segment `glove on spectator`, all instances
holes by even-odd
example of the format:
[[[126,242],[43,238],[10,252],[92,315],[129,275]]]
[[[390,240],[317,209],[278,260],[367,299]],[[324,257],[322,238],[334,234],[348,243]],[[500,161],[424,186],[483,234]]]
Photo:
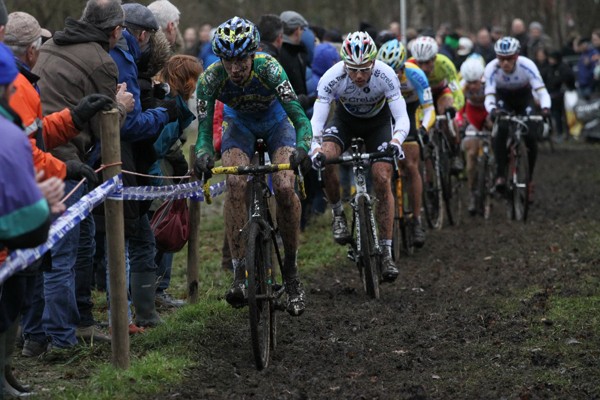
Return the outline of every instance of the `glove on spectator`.
[[[91,94],[81,99],[75,107],[71,109],[71,114],[74,125],[77,130],[82,130],[86,123],[100,110],[110,110],[113,100],[108,96],[100,94]]]
[[[78,160],[69,160],[65,162],[67,171],[66,172],[66,179],[77,180],[84,178],[91,184],[94,185],[98,183],[98,178],[96,173],[93,168],[87,165]]]

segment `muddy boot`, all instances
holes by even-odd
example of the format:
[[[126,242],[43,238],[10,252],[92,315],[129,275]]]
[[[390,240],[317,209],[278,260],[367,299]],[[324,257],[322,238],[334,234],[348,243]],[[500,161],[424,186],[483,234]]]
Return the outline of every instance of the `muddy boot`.
[[[340,213],[333,212],[332,231],[335,242],[341,245],[347,244],[351,241],[352,237],[347,225],[346,218],[343,211]]]
[[[246,286],[246,274],[245,265],[244,261],[240,260],[232,260],[233,267],[234,271],[234,280],[230,288],[226,293],[225,298],[230,305],[235,308],[240,308],[244,306],[246,302],[247,291]]]
[[[381,270],[382,278],[384,282],[391,282],[395,281],[399,273],[392,256],[391,251],[391,245],[381,245],[382,249],[381,264]]]
[[[153,327],[163,322],[156,311],[155,305],[156,275],[155,271],[149,271],[145,272],[131,272],[130,281],[132,302],[135,308],[135,322],[137,326],[144,327]]]
[[[414,246],[418,248],[422,248],[424,246],[425,240],[425,232],[423,228],[422,221],[420,218],[414,218],[413,223],[413,242]]]
[[[4,357],[3,382],[5,393],[7,392],[14,396],[22,397],[30,394],[31,388],[27,385],[21,384],[13,375],[11,363],[12,355],[15,348],[14,344],[19,331],[19,319],[17,319],[9,328],[5,333],[4,353]]]
[[[291,316],[300,316],[304,312],[306,299],[305,298],[305,292],[302,284],[298,278],[293,278],[295,279],[286,280],[284,286],[288,297],[287,301],[286,310]]]

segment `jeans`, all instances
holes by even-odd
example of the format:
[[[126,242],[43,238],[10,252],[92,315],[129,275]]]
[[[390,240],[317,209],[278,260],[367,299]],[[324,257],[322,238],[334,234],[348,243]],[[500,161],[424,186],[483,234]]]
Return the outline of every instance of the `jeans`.
[[[76,300],[80,318],[78,326],[86,327],[94,325],[95,321],[92,313],[93,305],[91,292],[94,270],[93,272],[95,248],[95,223],[91,214],[80,223],[80,230],[79,247],[77,251],[77,258],[75,266]]]
[[[43,272],[43,294],[44,302],[34,301],[23,319],[23,332],[26,337],[37,340],[39,333],[43,331],[55,347],[66,348],[77,344],[75,332],[79,319],[75,290],[75,271],[80,235],[80,225],[75,225],[62,239],[57,242],[51,251],[52,266],[50,272]],[[65,206],[69,207],[77,202],[85,194],[85,185],[81,185],[65,202]],[[74,188],[78,182],[73,180],[66,180],[65,185],[65,193],[69,193]],[[40,285],[34,295],[39,297],[42,289]]]

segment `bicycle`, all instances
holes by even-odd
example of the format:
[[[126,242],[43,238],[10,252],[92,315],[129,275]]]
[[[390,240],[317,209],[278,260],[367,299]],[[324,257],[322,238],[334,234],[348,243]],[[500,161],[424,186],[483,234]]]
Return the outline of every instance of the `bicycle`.
[[[496,137],[500,120],[509,123],[507,140],[508,160],[506,174],[507,187],[505,192],[505,196],[507,204],[507,215],[510,219],[520,221],[526,222],[529,206],[530,177],[529,162],[526,144],[521,138],[529,133],[529,126],[526,122],[538,122],[543,121],[543,117],[536,115],[529,116],[525,115],[510,115],[505,113],[497,118],[492,131],[492,137]]]
[[[336,164],[346,164],[351,165],[355,180],[356,191],[350,202],[352,210],[352,228],[353,236],[349,244],[348,257],[356,263],[359,271],[360,277],[367,295],[378,300],[380,296],[379,284],[381,279],[380,261],[381,253],[373,209],[374,200],[369,194],[367,188],[367,168],[370,161],[386,157],[393,157],[393,153],[386,151],[370,153],[361,153],[364,142],[362,138],[353,138],[351,144],[351,154],[343,154],[337,157],[324,160],[323,165]],[[322,183],[321,169],[318,169],[318,179]]]
[[[414,213],[409,201],[409,196],[407,177],[405,171],[398,168],[397,160],[394,160],[396,175],[394,186],[394,218],[392,244],[392,253],[394,261],[398,261],[402,252],[408,255],[414,254]]]
[[[247,298],[247,303],[249,310],[251,341],[256,369],[261,370],[268,366],[271,350],[275,351],[276,343],[276,317],[275,312],[285,310],[285,306],[280,301],[281,297],[285,291],[284,285],[277,283],[276,271],[273,267],[273,252],[276,257],[277,264],[280,271],[283,263],[278,241],[278,229],[275,225],[271,211],[268,206],[268,201],[272,193],[266,178],[267,174],[291,169],[290,164],[265,164],[266,143],[261,139],[257,139],[256,148],[258,159],[257,165],[222,167],[216,167],[212,169],[212,174],[223,174],[250,175],[249,219],[243,229],[246,236],[246,251],[245,255]],[[210,197],[209,184],[207,180],[204,184],[204,194],[206,203],[211,204]],[[304,185],[302,174],[298,174],[300,196],[304,196]]]
[[[490,218],[495,189],[494,185],[495,167],[495,159],[492,151],[491,136],[491,132],[482,131],[478,131],[470,125],[465,132],[465,137],[473,137],[480,140],[480,145],[478,151],[476,169],[476,183],[475,194],[476,214],[483,216],[485,220]]]
[[[443,226],[444,218],[447,214],[449,224],[454,226],[459,225],[462,211],[462,203],[460,195],[462,184],[457,174],[451,173],[452,146],[444,132],[448,129],[452,136],[456,137],[451,116],[447,112],[446,115],[437,116],[435,124],[432,130],[429,145],[429,150],[425,155],[424,167],[422,173],[424,185],[423,199],[425,216],[430,228],[440,230]]]

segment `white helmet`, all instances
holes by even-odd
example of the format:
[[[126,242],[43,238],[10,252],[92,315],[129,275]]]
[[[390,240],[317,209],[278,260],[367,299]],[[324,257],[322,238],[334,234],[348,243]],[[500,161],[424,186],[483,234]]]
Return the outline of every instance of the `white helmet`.
[[[411,47],[411,52],[414,58],[418,61],[427,61],[433,59],[437,55],[438,51],[438,45],[435,39],[431,37],[427,36],[422,36],[415,39]]]
[[[494,46],[494,50],[497,56],[511,56],[519,53],[520,49],[520,42],[515,37],[506,36],[501,38],[496,42]]]
[[[377,53],[377,48],[371,36],[367,32],[358,31],[348,34],[343,42],[340,51],[340,55],[345,64],[352,66],[361,65],[376,59]]]
[[[476,58],[467,58],[463,63],[460,68],[460,72],[464,80],[468,82],[478,81],[481,80],[484,74],[484,66],[480,59]]]

